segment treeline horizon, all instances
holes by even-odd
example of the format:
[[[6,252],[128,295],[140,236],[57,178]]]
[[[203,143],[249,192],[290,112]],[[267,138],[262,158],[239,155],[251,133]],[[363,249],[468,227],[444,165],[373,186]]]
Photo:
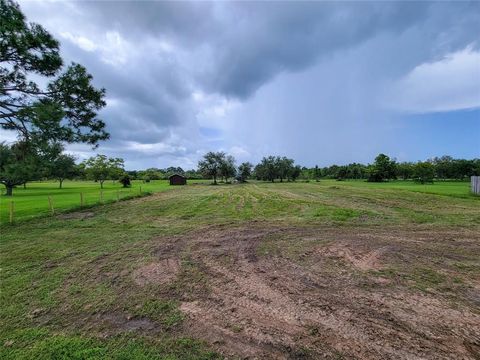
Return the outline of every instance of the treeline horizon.
[[[359,180],[382,181],[399,179],[404,180],[430,181],[437,180],[464,180],[472,176],[480,176],[480,158],[467,159],[459,158],[454,158],[448,155],[428,159],[424,161],[408,161],[398,162],[384,154],[379,154],[373,162],[366,164],[355,162],[344,165],[333,165],[321,167],[317,166],[311,167],[296,165],[294,160],[286,157],[276,156],[266,156],[255,166],[248,162],[240,164],[244,169],[247,164],[251,169],[246,179],[252,179],[270,181],[294,181],[298,179],[305,180],[327,179],[346,180]],[[166,179],[173,174],[179,174],[191,179],[200,179],[213,178],[207,171],[202,171],[198,168],[185,170],[181,167],[171,167],[164,168],[151,167],[144,170],[126,170],[133,180],[155,180]],[[227,174],[227,178],[237,177],[242,172],[237,169],[235,175],[232,168]],[[217,175],[221,178],[225,178],[221,168],[221,155],[217,165],[219,169]],[[235,158],[222,153],[232,161],[231,168],[235,166]]]

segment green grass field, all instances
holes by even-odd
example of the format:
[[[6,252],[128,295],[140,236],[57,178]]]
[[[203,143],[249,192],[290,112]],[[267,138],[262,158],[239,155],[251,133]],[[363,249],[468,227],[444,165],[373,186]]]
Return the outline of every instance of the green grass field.
[[[84,206],[89,207],[100,203],[101,197],[101,191],[99,183],[84,181],[65,181],[62,189],[58,189],[58,182],[51,181],[47,182],[34,182],[27,184],[27,190],[20,186],[14,190],[14,196],[10,198],[4,196],[0,196],[0,225],[9,222],[10,203],[14,201],[14,220],[18,222],[27,220],[40,216],[48,216],[51,212],[48,197],[51,197],[55,212],[62,212],[80,208],[80,194],[83,193]],[[424,185],[417,184],[409,181],[395,181],[383,183],[370,183],[363,181],[347,181],[323,180],[319,183],[311,182],[310,185],[335,186],[342,188],[355,187],[369,189],[385,189],[402,190],[467,198],[472,197],[469,188],[469,183],[448,181]],[[103,203],[117,201],[117,196],[121,199],[137,196],[142,193],[154,193],[171,189],[166,180],[156,180],[146,184],[141,181],[134,181],[131,188],[124,189],[118,182],[105,181],[103,192]],[[191,184],[204,183],[208,181],[190,181]]]
[[[468,183],[440,183],[426,186],[397,182],[385,184],[327,181],[316,183],[256,183],[212,186],[205,184],[171,187],[164,182],[154,182],[141,188],[155,193],[150,196],[102,205],[65,215],[45,216],[1,227],[0,359],[197,359],[258,357],[274,359],[287,351],[291,358],[361,358],[382,359],[393,355],[384,344],[394,344],[398,358],[472,358],[478,333],[480,260],[480,198],[469,195]],[[56,189],[54,183],[31,183],[27,189],[15,189],[14,199],[26,219],[41,212],[48,213],[47,195],[51,194],[60,209],[78,205],[80,191],[87,193],[92,204],[100,191],[96,184],[68,182],[63,190]],[[114,197],[118,185],[106,184],[105,199]],[[443,345],[447,340],[460,344],[454,348]],[[371,334],[376,340],[367,342],[363,333]],[[136,182],[131,191],[136,192],[140,184]],[[5,199],[1,211],[5,214]]]
[[[84,206],[89,207],[100,203],[101,197],[101,191],[99,183],[87,181],[65,181],[62,189],[59,189],[58,182],[51,181],[47,182],[33,182],[27,184],[27,189],[20,187],[15,188],[13,197],[0,196],[0,225],[9,221],[9,212],[10,202],[14,201],[15,217],[16,222],[27,220],[35,217],[49,215],[50,209],[48,197],[51,197],[55,211],[60,212],[79,208],[81,199],[80,194],[83,192]],[[107,181],[104,183],[103,196],[103,202],[108,202],[117,201],[117,195],[121,199],[140,195],[140,191],[151,193],[169,189],[168,181],[162,180],[156,180],[149,183],[144,183],[141,181],[133,181],[131,188],[124,188],[117,182]]]

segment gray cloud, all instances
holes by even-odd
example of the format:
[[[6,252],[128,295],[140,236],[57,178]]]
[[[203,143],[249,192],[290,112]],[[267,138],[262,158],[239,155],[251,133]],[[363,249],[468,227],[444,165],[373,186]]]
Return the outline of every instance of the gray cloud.
[[[131,167],[153,165],[194,164],[200,152],[220,148],[255,158],[270,152],[285,152],[298,157],[300,162],[313,163],[313,155],[303,144],[316,142],[316,132],[322,132],[324,151],[339,151],[332,139],[343,137],[347,143],[336,157],[346,160],[360,143],[356,134],[377,134],[385,139],[394,136],[386,119],[393,119],[397,115],[384,112],[380,99],[383,92],[422,64],[441,60],[446,54],[461,51],[470,45],[473,52],[478,50],[478,25],[480,21],[480,3],[476,2],[218,2],[36,2],[22,1],[21,5],[30,20],[44,24],[62,42],[62,51],[66,59],[84,64],[94,76],[96,84],[107,89],[108,105],[101,113],[113,138],[98,150],[126,157]],[[382,146],[389,147],[386,139],[384,144],[364,147],[365,159]],[[214,138],[199,128],[211,128]],[[86,151],[78,146],[72,149],[81,153]]]

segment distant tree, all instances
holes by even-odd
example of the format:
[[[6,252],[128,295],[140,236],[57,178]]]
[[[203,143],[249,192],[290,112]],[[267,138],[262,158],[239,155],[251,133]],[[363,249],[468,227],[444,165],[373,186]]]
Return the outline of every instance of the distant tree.
[[[96,181],[100,182],[101,188],[103,188],[103,184],[105,180],[110,179],[117,177],[120,172],[123,171],[124,163],[123,159],[117,158],[108,158],[104,155],[97,155],[88,159],[83,162],[85,170],[87,177]]]
[[[67,154],[59,154],[49,165],[49,176],[53,177],[59,181],[59,187],[61,190],[64,179],[71,179],[75,177],[78,173],[78,168],[75,162],[75,157]]]
[[[390,159],[387,155],[383,154],[379,154],[375,159],[375,161],[370,170],[368,181],[375,182],[381,182],[387,180],[394,179],[396,176],[396,162]]]
[[[130,187],[131,185],[131,181],[130,176],[129,174],[125,172],[120,176],[119,181],[123,186],[125,188]]]
[[[287,176],[289,181],[296,181],[296,180],[301,174],[302,170],[300,166],[298,165],[296,166],[291,166],[288,171]]]
[[[239,181],[244,182],[251,176],[252,172],[253,165],[252,164],[248,162],[243,162],[238,168],[238,177]]]
[[[276,157],[275,160],[276,173],[281,182],[283,182],[283,180],[288,178],[288,175],[292,168],[293,168],[294,160],[286,158],[285,156],[281,157]]]
[[[189,179],[200,179],[202,178],[202,174],[199,172],[193,169],[189,170],[188,169],[185,173],[185,176]]]
[[[414,171],[414,164],[409,162],[404,162],[397,164],[397,175],[403,179],[404,180],[406,180],[412,178]]]
[[[131,171],[127,171],[125,172],[129,175],[130,179],[135,180],[136,180],[138,175],[138,171],[134,170],[129,170]]]
[[[418,162],[414,165],[413,170],[413,177],[415,181],[420,183],[422,184],[429,183],[433,183],[433,179],[435,175],[435,169],[433,164],[429,162]]]
[[[8,145],[4,143],[0,143],[0,182],[6,187],[6,196],[13,196],[13,187],[24,184],[34,178],[38,171],[36,154],[24,151],[19,144]]]
[[[93,145],[108,138],[104,122],[97,118],[97,113],[104,105],[105,89],[96,89],[92,84],[92,76],[80,64],[72,64],[61,74],[63,64],[59,49],[59,43],[40,25],[27,22],[18,5],[11,0],[0,0],[0,95],[0,125],[2,129],[15,131],[21,140],[27,142],[85,142]],[[43,88],[40,84],[47,84]]]
[[[348,166],[340,166],[336,174],[336,180],[340,181],[345,180],[348,176]]]
[[[212,178],[215,185],[217,184],[217,177],[221,175],[221,168],[224,163],[227,155],[223,152],[209,152],[203,156],[203,160],[199,161],[198,166],[198,170],[207,178]]]
[[[235,177],[236,173],[236,171],[235,160],[233,156],[229,155],[224,157],[225,158],[221,161],[220,170],[220,176],[222,176],[225,180],[227,183],[229,178]]]
[[[255,173],[257,178],[262,180],[274,182],[277,177],[278,179],[278,172],[276,164],[276,158],[273,156],[267,156],[269,157],[264,157],[261,161],[255,168]]]
[[[317,183],[320,179],[321,175],[321,170],[318,166],[317,164],[314,169],[313,176],[316,182],[317,180]]]

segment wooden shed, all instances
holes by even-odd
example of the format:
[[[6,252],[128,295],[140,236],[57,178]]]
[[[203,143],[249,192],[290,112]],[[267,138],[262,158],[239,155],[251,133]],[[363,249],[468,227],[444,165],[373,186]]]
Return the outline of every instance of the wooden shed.
[[[186,177],[178,174],[174,174],[169,177],[170,185],[186,185],[187,181]]]

